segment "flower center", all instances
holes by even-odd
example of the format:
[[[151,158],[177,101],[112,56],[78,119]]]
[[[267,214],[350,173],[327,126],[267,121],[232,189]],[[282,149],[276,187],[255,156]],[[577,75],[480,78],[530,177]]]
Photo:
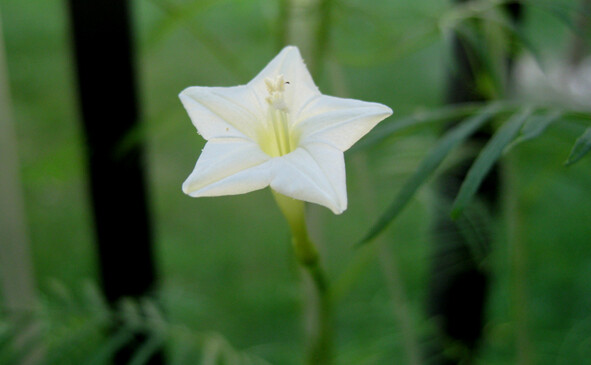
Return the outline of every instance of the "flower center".
[[[284,95],[285,87],[290,82],[285,81],[283,75],[277,75],[274,79],[266,78],[265,81],[269,95],[265,99],[268,105],[267,112],[267,120],[264,128],[260,134],[259,139],[259,144],[262,150],[270,156],[275,157],[283,156],[295,150],[299,141],[297,133],[290,129],[289,116],[289,111],[285,102]]]

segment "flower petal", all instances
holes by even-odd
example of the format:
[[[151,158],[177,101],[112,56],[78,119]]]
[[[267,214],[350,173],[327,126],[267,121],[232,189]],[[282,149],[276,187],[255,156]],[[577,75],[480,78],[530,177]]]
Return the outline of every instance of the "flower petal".
[[[207,142],[199,158],[193,171],[183,184],[182,188],[185,193],[193,197],[230,195],[241,194],[261,189],[269,185],[271,178],[271,164],[268,163],[270,159],[255,143],[239,139],[226,139],[224,140],[211,140]]]
[[[243,85],[234,87],[189,87],[182,91],[179,96],[191,119],[198,131],[205,139],[234,137],[256,139],[256,131],[264,117],[263,110],[258,104],[258,99],[249,87]]]
[[[326,206],[336,214],[342,213],[347,207],[346,183],[344,157],[342,152],[332,146],[321,143],[311,143],[297,149],[291,153],[276,159],[277,163],[273,167],[273,177],[270,184],[273,189],[282,194],[293,198]]]
[[[301,133],[301,143],[308,141],[317,141],[333,145],[341,150],[345,151],[366,134],[379,122],[392,114],[392,110],[387,106],[377,103],[322,95],[310,101],[295,117],[297,127]]]
[[[285,82],[285,101],[291,111],[297,111],[310,99],[321,95],[310,74],[303,60],[297,47],[293,46],[287,46],[253,79],[247,85],[252,87],[262,104],[268,95],[268,91],[265,82],[266,78],[274,79],[279,75],[283,75]]]
[[[179,96],[199,133],[208,141],[191,174],[183,184],[183,191],[193,197],[242,194],[269,186],[280,193],[298,199],[326,206],[338,215],[347,208],[346,180],[343,152],[372,129],[377,123],[391,114],[390,108],[380,104],[326,96],[322,95],[314,83],[296,47],[288,46],[281,51],[255,78],[246,85],[234,87],[191,87],[184,90]],[[271,157],[260,148],[266,144],[268,136],[279,143],[287,138],[298,146],[294,151],[278,157]]]

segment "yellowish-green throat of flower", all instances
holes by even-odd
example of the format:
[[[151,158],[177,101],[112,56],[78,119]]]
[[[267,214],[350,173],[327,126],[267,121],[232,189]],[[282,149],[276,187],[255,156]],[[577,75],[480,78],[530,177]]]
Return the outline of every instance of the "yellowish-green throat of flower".
[[[259,144],[262,150],[271,157],[277,157],[285,155],[296,149],[299,141],[299,136],[296,130],[293,130],[289,121],[290,116],[288,108],[285,102],[285,86],[291,84],[280,74],[273,79],[269,78],[264,79],[269,94],[265,99],[268,105],[267,112],[267,120],[264,127],[259,134]]]

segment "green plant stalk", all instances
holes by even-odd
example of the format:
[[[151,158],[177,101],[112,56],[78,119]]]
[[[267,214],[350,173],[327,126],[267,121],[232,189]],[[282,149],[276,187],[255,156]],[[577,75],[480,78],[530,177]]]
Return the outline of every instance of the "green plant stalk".
[[[332,363],[332,349],[333,345],[332,324],[332,305],[326,276],[320,264],[319,255],[315,245],[310,241],[305,220],[305,202],[290,198],[273,191],[274,198],[289,224],[292,235],[292,243],[296,258],[302,270],[304,278],[306,299],[306,365],[326,365]]]
[[[14,326],[16,330],[11,346],[7,346],[5,351],[0,344],[0,358],[4,354],[10,355],[14,353],[21,358],[20,363],[25,365],[38,364],[42,362],[44,354],[44,347],[37,344],[41,338],[41,329],[40,324],[35,318],[35,308],[38,303],[33,266],[31,259],[24,203],[19,171],[18,150],[15,127],[11,108],[11,104],[4,38],[2,31],[2,20],[0,15],[0,202],[0,269],[0,307],[7,316],[2,319],[2,325],[6,324],[8,328]],[[34,349],[30,348],[31,344],[35,344]]]
[[[403,282],[399,274],[400,270],[392,251],[389,247],[391,243],[386,241],[382,235],[376,239],[378,261],[382,271],[391,300],[394,314],[400,328],[402,335],[402,342],[406,358],[406,363],[410,365],[421,365],[423,361],[417,336],[408,303]],[[366,203],[365,206],[368,214],[376,211],[376,197],[370,183],[368,178],[370,175],[367,160],[365,154],[357,154],[354,159],[355,167],[360,177],[361,193]]]
[[[280,3],[280,15],[284,20],[279,32],[278,41],[283,44],[295,44],[300,48],[310,71],[315,77],[319,77],[322,73],[322,67],[326,58],[326,54],[329,48],[331,21],[331,12],[333,0],[282,0]]]
[[[315,75],[320,76],[322,72],[323,67],[329,45],[329,39],[331,23],[331,14],[332,0],[319,0],[316,11],[318,12],[317,16],[318,20],[315,32],[315,40],[312,51],[312,59],[311,70]]]
[[[511,292],[513,304],[513,320],[515,321],[516,333],[517,358],[515,363],[519,365],[528,365],[532,363],[531,348],[531,344],[528,326],[528,309],[526,271],[526,248],[524,243],[523,222],[519,205],[519,198],[517,190],[516,171],[517,168],[514,156],[508,156],[503,166],[503,172],[505,184],[505,207],[507,223],[507,229],[508,241],[510,249],[511,285]]]

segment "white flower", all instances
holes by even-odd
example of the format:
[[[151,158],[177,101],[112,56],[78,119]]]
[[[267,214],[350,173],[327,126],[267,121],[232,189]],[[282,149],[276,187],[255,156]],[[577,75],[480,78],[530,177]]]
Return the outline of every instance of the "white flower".
[[[179,96],[199,134],[208,140],[193,171],[183,184],[183,191],[193,197],[230,195],[246,193],[269,186],[278,193],[297,199],[323,205],[329,208],[336,214],[342,213],[347,207],[345,169],[343,153],[377,124],[392,113],[391,109],[381,104],[322,95],[314,83],[301,57],[297,47],[289,46],[281,51],[257,76],[246,85],[231,87],[190,87],[181,92]]]

